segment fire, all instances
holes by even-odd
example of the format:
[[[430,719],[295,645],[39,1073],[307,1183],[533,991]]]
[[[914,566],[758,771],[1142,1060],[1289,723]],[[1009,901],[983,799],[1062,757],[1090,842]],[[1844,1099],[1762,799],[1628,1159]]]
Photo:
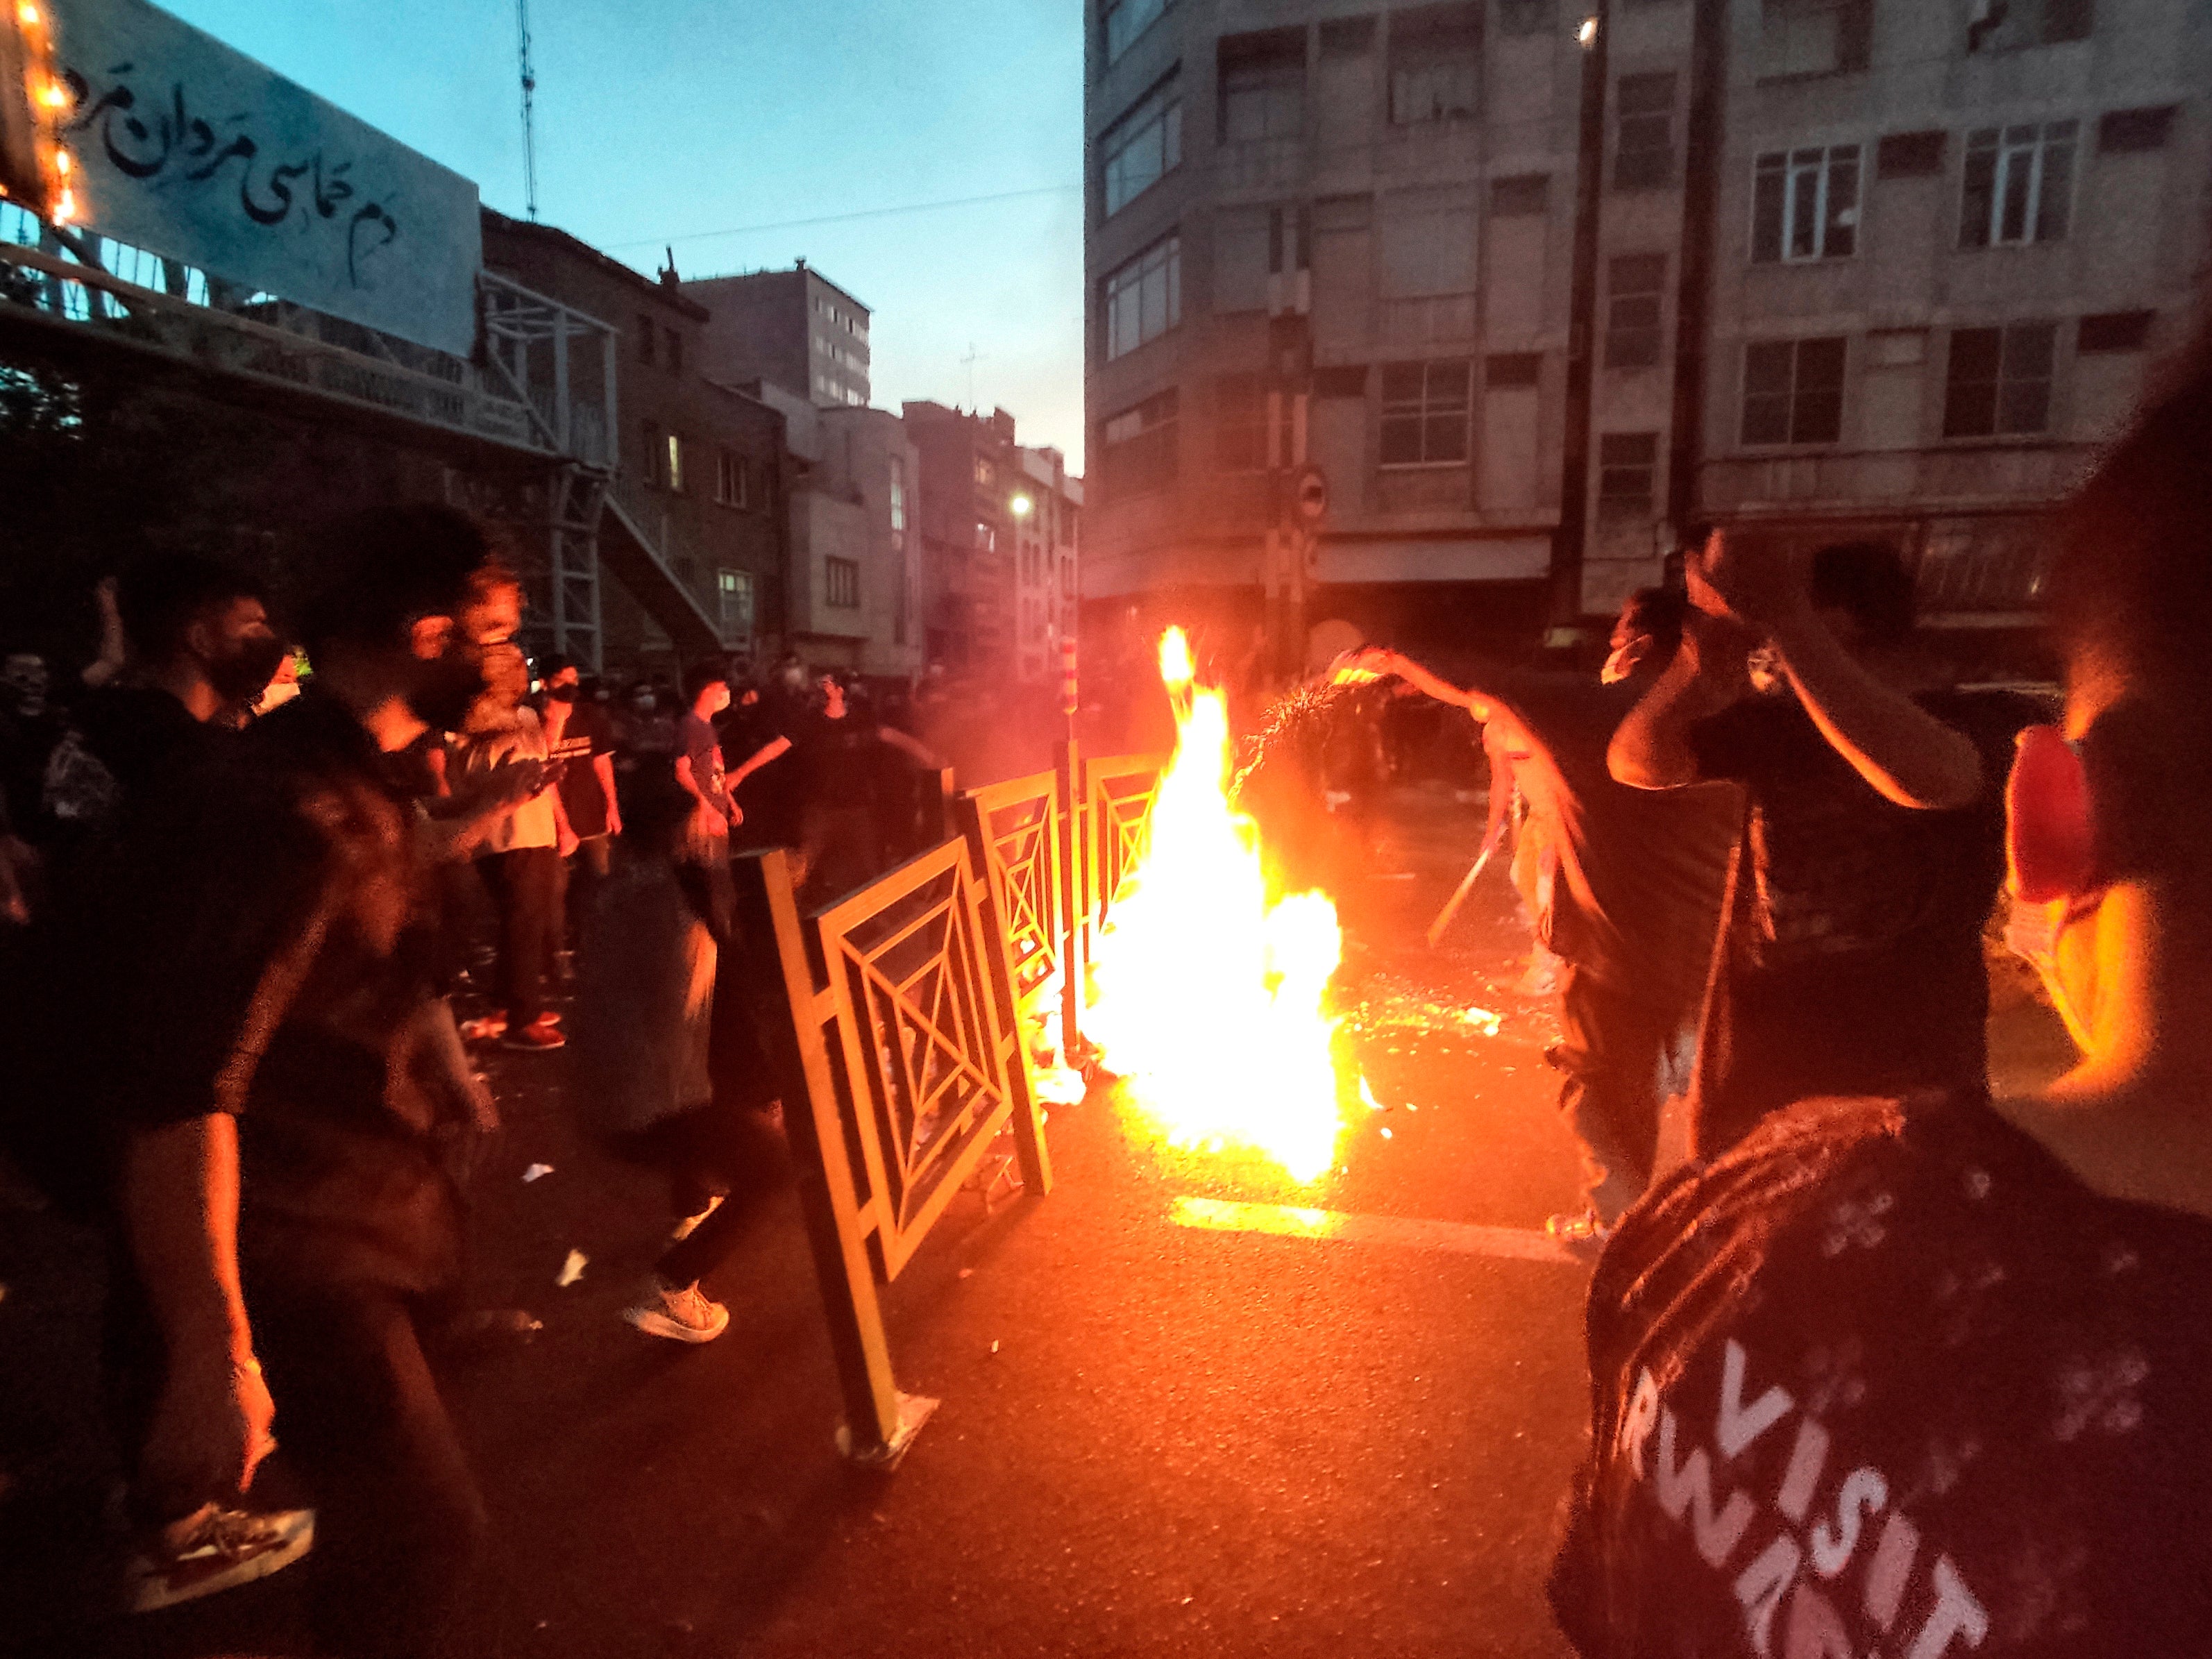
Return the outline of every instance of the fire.
[[[1269,899],[1254,824],[1232,809],[1227,793],[1231,754],[1224,701],[1218,688],[1198,685],[1186,635],[1171,628],[1160,642],[1160,671],[1175,707],[1178,742],[1151,811],[1147,848],[1098,945],[1094,962],[1095,1002],[1085,1024],[1129,1100],[1177,1146],[1255,1150],[1301,1183],[1316,1181],[1334,1165],[1342,1123],[1331,1044],[1338,1021],[1322,1007],[1328,981],[1341,957],[1341,936],[1334,903],[1319,891]]]

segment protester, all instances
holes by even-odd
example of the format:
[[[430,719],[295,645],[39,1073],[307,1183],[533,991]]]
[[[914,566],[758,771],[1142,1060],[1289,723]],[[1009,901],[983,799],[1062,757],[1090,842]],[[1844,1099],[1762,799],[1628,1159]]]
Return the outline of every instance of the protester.
[[[1501,753],[1504,773],[1493,767],[1492,791],[1516,787],[1526,799],[1538,870],[1538,939],[1565,963],[1559,981],[1562,1041],[1547,1054],[1562,1073],[1559,1104],[1584,1150],[1584,1206],[1552,1218],[1550,1231],[1574,1242],[1601,1240],[1653,1178],[1666,1078],[1694,1030],[1712,953],[1723,885],[1742,809],[1736,790],[1709,787],[1655,795],[1615,783],[1607,773],[1606,748],[1618,724],[1674,657],[1687,609],[1680,594],[1655,587],[1632,596],[1617,620],[1602,679],[1498,675],[1495,690],[1461,691],[1394,652],[1367,652],[1346,665],[1352,671],[1399,675],[1435,699],[1468,709]]]
[[[420,864],[411,853],[411,803],[387,781],[383,763],[425,730],[457,727],[484,685],[483,662],[518,626],[520,592],[471,520],[443,507],[373,511],[334,528],[318,550],[323,583],[302,629],[319,670],[313,688],[241,737],[235,752],[175,811],[152,860],[122,1018],[133,1036],[113,1097],[131,1131],[125,1164],[125,1214],[160,1331],[161,1385],[143,1460],[149,1481],[225,1503],[249,1488],[280,1413],[286,1452],[314,1491],[319,1538],[309,1563],[319,1639],[339,1654],[429,1654],[484,1529],[483,1510],[422,1351],[417,1326],[451,1289],[459,1250],[459,1202],[438,1152],[444,1126],[416,1080],[435,999],[416,922]]]
[[[678,722],[672,772],[678,786],[693,800],[693,810],[685,836],[687,861],[705,864],[726,863],[729,830],[744,820],[735,797],[736,787],[750,774],[780,757],[792,745],[779,736],[750,754],[734,771],[727,771],[714,720],[731,707],[732,697],[728,668],[720,659],[708,659],[695,665],[686,677],[685,690],[690,709]]]
[[[1979,1087],[1985,1075],[1988,992],[1981,937],[2002,872],[2000,789],[2011,734],[2034,714],[2022,699],[1943,690],[1911,653],[1912,582],[1893,549],[1872,543],[1830,546],[1804,562],[1782,548],[1717,533],[1686,563],[1693,617],[1684,649],[1615,732],[1609,756],[1614,778],[1650,790],[1724,779],[1745,787],[1748,819],[1728,893],[1720,952],[1703,1021],[1692,1093],[1692,1152],[1710,1159],[1741,1139],[1766,1113],[1808,1095]],[[1787,683],[1770,696],[1748,691],[1745,659],[1762,638],[1772,647]]]
[[[526,1052],[550,1052],[565,1046],[557,1013],[547,1003],[562,929],[561,913],[561,860],[576,844],[558,791],[548,779],[535,795],[487,823],[476,863],[498,914],[498,948],[493,989],[496,1012],[471,1025],[469,1035],[496,1038],[503,1047]],[[519,649],[494,653],[486,665],[490,684],[471,710],[459,746],[461,777],[477,781],[518,762],[548,763],[546,735],[535,711],[522,702],[528,672]]]
[[[548,661],[543,675],[546,702],[542,718],[547,750],[564,817],[577,843],[568,861],[562,906],[564,921],[563,946],[574,951],[597,886],[607,878],[611,866],[612,840],[622,833],[623,823],[615,778],[616,731],[603,706],[583,695],[580,671],[572,660],[557,656]]]
[[[2023,732],[2008,794],[2013,929],[2084,1048],[2079,1067],[2045,1090],[1994,1102],[1971,1085],[1904,1099],[1808,1103],[1767,1123],[1712,1167],[1675,1176],[1625,1221],[1590,1291],[1591,1451],[1552,1597],[1570,1638],[1585,1656],[1897,1654],[1905,1659],[2123,1656],[2202,1651],[2212,1584],[2212,1484],[2205,1480],[2206,1282],[2212,1271],[2212,1039],[2202,1010],[2212,945],[2212,866],[2201,842],[2212,798],[2212,708],[2203,697],[2202,642],[2212,630],[2212,363],[2153,405],[2059,518],[2050,600],[2068,678],[2064,726]],[[1915,1028],[1863,1030],[1869,1048],[1920,1042]]]
[[[881,872],[886,862],[875,805],[877,780],[889,750],[915,766],[933,769],[941,764],[932,750],[908,733],[854,712],[846,684],[836,674],[823,674],[817,679],[817,704],[788,729],[784,744],[794,752],[801,805],[800,836],[793,877],[810,905],[842,895]]]
[[[785,1175],[785,1146],[760,1091],[766,1083],[756,1064],[752,1093],[738,1097],[717,1073],[717,1024],[756,1017],[758,1003],[742,977],[743,957],[726,883],[707,883],[685,859],[686,824],[696,805],[672,781],[639,793],[627,859],[598,893],[586,927],[576,1024],[580,1108],[600,1134],[627,1153],[648,1158],[668,1171],[677,1233],[622,1316],[645,1334],[691,1344],[714,1340],[729,1324],[728,1309],[703,1294],[698,1282],[735,1249],[757,1213],[759,1201]]]

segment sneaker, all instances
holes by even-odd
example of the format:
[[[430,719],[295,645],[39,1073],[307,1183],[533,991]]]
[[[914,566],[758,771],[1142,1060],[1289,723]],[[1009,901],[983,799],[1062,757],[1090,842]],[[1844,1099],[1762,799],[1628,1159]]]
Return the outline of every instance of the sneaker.
[[[313,1545],[314,1510],[306,1509],[253,1512],[221,1508],[211,1503],[180,1520],[162,1528],[127,1563],[125,1595],[130,1611],[147,1613],[265,1577],[306,1555]]]
[[[565,1047],[566,1038],[548,1018],[542,1017],[528,1025],[507,1028],[500,1039],[501,1047],[520,1051],[544,1052]]]
[[[727,1327],[730,1316],[727,1308],[707,1297],[696,1284],[672,1290],[654,1279],[649,1279],[639,1301],[623,1311],[623,1317],[645,1334],[694,1345],[714,1340]]]

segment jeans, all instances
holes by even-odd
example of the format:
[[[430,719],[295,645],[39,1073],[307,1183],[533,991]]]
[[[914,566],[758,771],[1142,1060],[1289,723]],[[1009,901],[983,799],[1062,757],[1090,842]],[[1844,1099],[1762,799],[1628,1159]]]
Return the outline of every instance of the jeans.
[[[499,950],[494,991],[512,1029],[532,1024],[546,1012],[545,991],[560,934],[561,859],[553,847],[535,847],[489,854],[477,862],[495,901],[499,916]]]
[[[1663,1095],[1662,1079],[1672,1051],[1685,1034],[1689,1016],[1656,1007],[1572,962],[1564,963],[1561,987],[1562,1040],[1553,1058],[1563,1073],[1558,1103],[1583,1147],[1588,1200],[1605,1224],[1613,1223],[1649,1185],[1654,1171]]]

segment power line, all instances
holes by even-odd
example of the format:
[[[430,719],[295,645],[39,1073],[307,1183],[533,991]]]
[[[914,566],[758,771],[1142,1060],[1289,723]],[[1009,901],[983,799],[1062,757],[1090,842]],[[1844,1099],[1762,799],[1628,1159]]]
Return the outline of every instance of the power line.
[[[901,204],[842,213],[651,238],[605,245],[607,251],[679,242],[689,242],[725,236],[805,228],[1056,195],[1079,193],[1080,185],[1068,184],[970,197]]]

